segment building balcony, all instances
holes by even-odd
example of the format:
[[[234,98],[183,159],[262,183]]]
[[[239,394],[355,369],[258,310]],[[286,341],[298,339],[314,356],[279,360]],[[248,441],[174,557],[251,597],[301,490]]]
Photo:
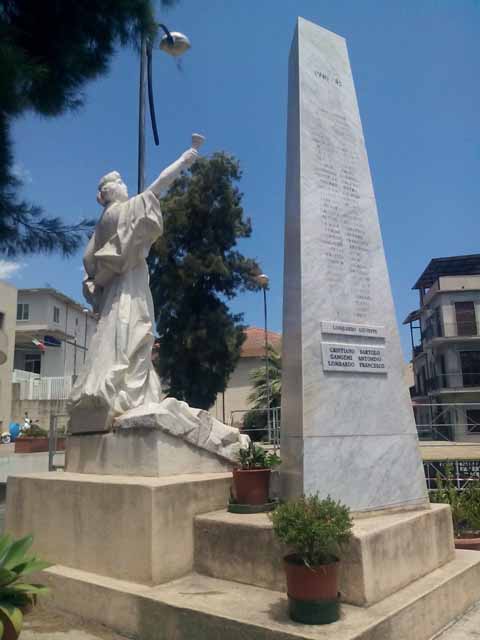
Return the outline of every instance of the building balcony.
[[[423,349],[423,345],[421,344],[419,345],[415,345],[413,348],[413,358],[415,358],[423,354],[424,350]]]
[[[444,341],[448,341],[454,339],[458,339],[470,341],[480,338],[480,329],[475,322],[468,322],[443,323],[434,325],[428,325],[422,332],[422,344],[433,340]]]
[[[442,392],[446,393],[451,392],[456,392],[460,391],[465,392],[480,391],[480,373],[465,373],[459,372],[457,373],[446,374],[434,376],[426,381],[427,390],[429,393]],[[423,395],[419,391],[418,395]]]
[[[8,351],[9,343],[8,338],[5,332],[1,329],[0,330],[0,365],[4,364],[6,361],[8,357]]]

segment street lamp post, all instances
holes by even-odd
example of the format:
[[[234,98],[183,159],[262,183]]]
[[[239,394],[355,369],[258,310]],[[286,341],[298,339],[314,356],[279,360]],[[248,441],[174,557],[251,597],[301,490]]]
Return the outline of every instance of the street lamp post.
[[[266,387],[267,426],[269,442],[271,438],[270,401],[270,387],[269,364],[268,341],[267,305],[267,291],[269,284],[269,277],[265,274],[261,274],[256,277],[257,282],[263,290],[264,306],[264,328],[265,350],[265,365]]]
[[[145,95],[148,86],[149,105],[153,134],[156,146],[159,146],[159,140],[156,122],[153,92],[152,65],[152,55],[153,51],[152,42],[148,40],[146,36],[142,35],[141,41],[140,64],[139,99],[138,148],[138,176],[137,189],[139,193],[143,192],[145,185],[145,129],[146,107]],[[190,48],[190,42],[187,36],[179,32],[170,32],[164,24],[158,24],[157,26],[162,29],[165,35],[161,39],[159,48],[166,53],[174,57],[178,57]]]

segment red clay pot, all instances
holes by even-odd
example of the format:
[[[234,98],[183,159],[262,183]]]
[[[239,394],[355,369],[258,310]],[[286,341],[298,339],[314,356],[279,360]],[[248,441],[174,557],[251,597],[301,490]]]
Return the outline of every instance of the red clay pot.
[[[455,541],[455,548],[458,549],[469,550],[473,550],[480,551],[480,537],[464,537],[460,538],[455,538],[454,543]]]
[[[15,440],[15,444],[14,453],[31,453],[48,452],[48,448],[49,439],[41,437],[32,437],[24,436]],[[65,438],[57,438],[57,451],[61,451],[65,450]]]
[[[233,492],[236,499],[239,504],[257,505],[262,505],[267,503],[269,498],[270,472],[271,474],[271,469],[259,469],[249,470],[233,469]]]
[[[296,600],[310,601],[331,600],[336,600],[338,596],[338,561],[329,564],[312,567],[307,567],[296,553],[284,557],[284,566],[286,574],[288,595]]]

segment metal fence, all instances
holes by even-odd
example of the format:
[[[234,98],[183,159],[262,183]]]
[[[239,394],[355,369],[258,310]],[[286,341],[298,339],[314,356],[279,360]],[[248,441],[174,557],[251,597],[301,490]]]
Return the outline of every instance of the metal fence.
[[[275,452],[280,447],[280,406],[274,408],[266,409],[236,410],[231,412],[230,417],[230,424],[233,426],[239,426],[242,433],[249,435],[252,441],[259,442],[263,444],[273,446]]]
[[[480,479],[480,460],[456,460],[454,461],[443,460],[439,461],[427,461],[423,464],[428,491],[435,491],[437,488],[437,477],[445,479],[450,475],[454,482],[458,490],[463,490],[469,482],[475,481]],[[450,474],[448,472],[450,469]]]
[[[422,440],[451,442],[480,443],[480,403],[415,403],[413,407],[419,439]]]
[[[20,384],[20,400],[65,400],[69,397],[72,387],[72,376],[52,377],[41,377],[36,374],[32,374],[24,371],[14,370],[12,381]]]

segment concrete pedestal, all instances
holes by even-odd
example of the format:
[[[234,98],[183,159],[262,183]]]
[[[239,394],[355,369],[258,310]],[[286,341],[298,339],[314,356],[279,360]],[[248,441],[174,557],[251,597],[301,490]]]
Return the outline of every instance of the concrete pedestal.
[[[355,520],[352,539],[341,558],[340,590],[342,601],[361,606],[371,606],[425,575],[454,559],[455,553],[450,508],[446,505],[432,505],[432,509],[375,516]],[[215,513],[196,516],[195,521],[195,570],[212,577],[241,582],[284,592],[286,588],[282,559],[288,550],[274,538],[271,522],[266,514],[240,515],[220,511]]]
[[[119,430],[104,434],[94,434],[74,435],[67,438],[66,453],[66,471],[73,473],[126,476],[166,477],[181,474],[230,472],[233,465],[227,460],[158,429],[138,427],[134,430]]]
[[[106,476],[67,473],[42,473],[8,478],[5,530],[17,536],[34,533],[34,549],[39,556],[53,563],[87,571],[97,574],[144,584],[158,584],[182,576],[193,569],[193,519],[196,515],[225,507],[228,502],[232,474],[195,474],[162,478]]]
[[[341,621],[324,627],[307,627],[288,621],[281,560],[285,550],[274,541],[270,522],[265,514],[241,515],[226,513],[232,474],[196,474],[158,478],[77,474],[66,472],[10,477],[8,482],[6,531],[18,536],[33,532],[35,553],[55,564],[38,578],[53,587],[48,605],[75,613],[142,640],[245,640],[283,640],[323,638],[327,640],[426,640],[480,598],[480,553],[466,551],[454,553],[449,507],[435,504],[431,509],[365,517],[355,520],[353,541],[344,553],[340,586],[343,600]]]

